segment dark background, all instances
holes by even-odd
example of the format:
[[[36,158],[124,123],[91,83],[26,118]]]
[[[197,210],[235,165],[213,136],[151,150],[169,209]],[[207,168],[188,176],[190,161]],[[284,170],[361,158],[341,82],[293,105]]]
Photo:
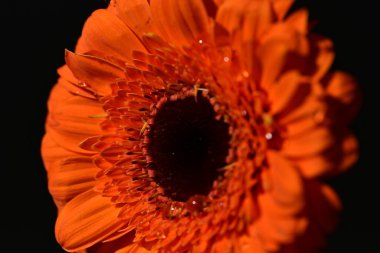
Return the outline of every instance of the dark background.
[[[46,178],[39,151],[46,111],[46,103],[49,91],[57,79],[56,69],[64,63],[64,48],[74,49],[75,42],[80,34],[83,23],[93,10],[106,6],[105,0],[24,1],[4,1],[1,5],[1,49],[0,53],[1,69],[1,106],[0,111],[2,131],[0,135],[1,141],[1,203],[3,232],[7,234],[5,242],[15,249],[9,252],[62,252],[54,237],[55,207],[47,191]],[[378,49],[379,41],[374,37],[379,33],[376,7],[368,1],[324,0],[297,1],[297,6],[306,6],[311,11],[311,19],[319,21],[318,26],[313,30],[334,39],[337,56],[334,68],[346,70],[354,74],[357,78],[364,95],[364,102],[361,112],[352,127],[359,139],[361,146],[361,156],[359,162],[348,172],[331,182],[341,197],[345,207],[340,224],[329,239],[326,253],[347,252],[372,252],[378,247],[377,232],[379,210],[376,206],[379,199],[378,193],[379,167],[377,163],[378,123],[379,109],[376,90],[380,83],[378,65],[379,53]]]

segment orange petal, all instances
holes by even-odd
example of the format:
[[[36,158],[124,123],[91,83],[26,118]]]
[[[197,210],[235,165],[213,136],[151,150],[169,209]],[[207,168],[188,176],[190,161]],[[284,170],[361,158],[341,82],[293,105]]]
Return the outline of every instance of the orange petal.
[[[59,166],[59,162],[66,157],[74,156],[77,154],[63,148],[56,143],[51,137],[49,134],[45,134],[42,141],[41,147],[41,151],[43,158],[44,165],[48,172],[51,170],[54,170],[56,166]]]
[[[285,23],[288,25],[292,26],[295,30],[304,35],[308,32],[308,11],[304,9],[300,10],[295,12],[286,19]]]
[[[218,12],[216,18],[217,22],[221,24],[225,28],[232,34],[236,32],[242,33],[237,36],[241,36],[243,38],[243,42],[251,41],[251,42],[258,38],[261,34],[269,28],[274,21],[274,19],[270,1],[266,0],[262,1],[254,0],[245,0],[239,1],[231,0],[227,0],[219,7]]]
[[[49,190],[55,199],[61,202],[67,202],[76,196],[92,188],[95,184],[95,176],[99,169],[93,163],[91,158],[87,157],[72,157],[60,161],[59,165],[50,170],[48,175],[49,179]]]
[[[208,36],[210,29],[209,21],[206,10],[201,0],[168,0],[164,1],[158,0],[151,0],[150,4],[154,23],[158,28],[160,35],[179,47],[186,45],[191,45],[197,39],[201,39],[205,36]]]
[[[216,18],[217,22],[223,26],[226,30],[230,32],[233,42],[232,41],[233,46],[237,51],[241,58],[245,67],[250,72],[257,72],[257,62],[255,57],[255,53],[258,39],[263,33],[269,29],[275,20],[271,2],[267,0],[261,1],[253,0],[255,1],[245,0],[237,2],[233,0],[227,0],[219,7]]]
[[[78,96],[71,96],[71,97],[57,103],[52,109],[47,120],[46,129],[47,132],[54,141],[64,148],[74,152],[85,153],[92,153],[82,149],[78,146],[82,141],[91,136],[100,135],[102,131],[99,125],[103,119],[91,118],[88,116],[104,113],[102,106],[99,102]]]
[[[236,253],[245,253],[249,252],[260,253],[265,253],[265,252],[261,247],[260,243],[255,236],[251,236],[243,235],[238,238],[238,247]]]
[[[264,194],[259,195],[258,199],[259,203],[261,216],[257,222],[252,224],[253,233],[257,235],[265,250],[270,251],[275,251],[279,250],[280,244],[293,242],[297,236],[306,229],[307,221],[299,217],[305,206],[305,200],[303,182],[295,166],[288,160],[283,157],[278,152],[268,151],[267,158],[269,167],[266,181],[264,185]]]
[[[272,114],[276,114],[282,111],[286,106],[290,104],[291,101],[294,101],[295,97],[298,93],[297,92],[303,87],[299,87],[303,84],[301,82],[302,78],[297,71],[292,71],[284,74],[281,78],[278,83],[270,86],[268,92],[268,98],[271,103],[271,110],[270,108]]]
[[[145,51],[144,47],[133,32],[114,14],[107,10],[100,9],[93,12],[86,22],[83,29],[81,39],[78,46],[79,53],[83,54],[92,51],[97,51],[105,55],[114,57],[124,61],[130,61],[132,58],[132,51],[135,50]],[[125,0],[120,2],[126,2]]]
[[[62,78],[61,77],[58,81],[58,82],[51,90],[48,102],[48,110],[51,111],[58,105],[59,105],[64,101],[74,96],[70,93],[65,88],[65,84],[62,83],[67,82]]]
[[[103,239],[119,230],[123,225],[117,217],[119,209],[112,205],[110,199],[103,197],[99,194],[91,190],[83,193],[72,200],[62,209],[58,216],[55,230],[57,239],[64,249],[71,252],[87,248],[103,240]]]
[[[315,62],[316,66],[316,71],[314,74],[314,79],[318,82],[324,77],[330,68],[333,63],[335,57],[335,53],[333,49],[333,44],[331,40],[315,36],[315,38],[311,38],[315,41],[316,44],[314,49],[316,56]]]
[[[121,78],[125,78],[124,69],[121,67],[104,59],[95,56],[79,54],[76,54],[67,50],[66,51],[66,62],[68,66],[76,78],[90,86],[97,92],[101,95],[110,94],[111,90],[110,88],[110,84]]]
[[[121,20],[135,33],[140,37],[145,33],[150,32],[154,32],[155,28],[152,23],[152,16],[149,5],[147,0],[129,0],[127,1],[115,1],[115,7],[116,13]]]
[[[319,154],[325,151],[329,148],[335,143],[335,139],[333,135],[329,129],[324,127],[319,127],[308,132],[301,135],[298,135],[294,137],[285,139],[280,152],[286,156],[293,157],[299,157],[297,158]]]
[[[354,118],[358,112],[359,106],[361,102],[361,95],[355,80],[349,75],[343,72],[338,71],[335,72],[329,77],[326,90],[329,95],[336,101],[338,102],[338,110],[336,114],[336,118],[340,120],[342,124],[346,124],[350,122]]]
[[[64,66],[58,69],[58,74],[59,74],[61,78],[59,78],[57,86],[59,86],[65,90],[72,95],[76,95],[92,99],[97,99],[95,92],[85,88],[86,87],[80,87],[79,82],[79,80],[73,75],[71,71],[66,64]]]
[[[132,231],[115,240],[113,240],[109,242],[102,242],[98,243],[91,247],[87,250],[87,253],[104,253],[113,252],[111,253],[117,252],[121,249],[133,243],[134,235],[134,231]]]
[[[300,176],[297,170],[293,164],[288,160],[283,157],[279,152],[269,151],[267,155],[268,162],[269,166],[269,171],[270,183],[269,190],[273,198],[277,204],[290,209],[295,210],[299,209],[304,205],[303,198],[303,184]]]
[[[280,75],[283,69],[286,62],[286,56],[289,51],[289,47],[287,43],[283,41],[278,41],[274,40],[263,44],[258,50],[258,55],[261,65],[262,70],[261,83],[264,88],[268,88],[276,82]]]
[[[294,122],[290,123],[286,125],[286,133],[284,133],[284,138],[293,138],[303,134],[306,132],[312,131],[314,130],[312,129],[317,127],[321,124],[316,120],[314,115],[309,115],[309,117],[303,117],[300,119]]]
[[[284,110],[280,114],[276,115],[278,120],[279,124],[285,126],[289,125],[290,128],[292,128],[291,124],[298,124],[298,121],[302,121],[311,118],[315,119],[318,114],[322,113],[322,116],[326,111],[326,102],[316,96],[311,95],[305,98],[303,102],[297,106],[289,107]]]
[[[295,0],[274,0],[273,2],[273,6],[278,19],[281,20],[283,19],[289,10],[292,5],[293,5],[294,1]]]
[[[349,134],[343,138],[341,142],[337,143],[332,149],[322,154],[317,156],[313,156],[302,159],[298,159],[294,161],[298,166],[300,170],[304,177],[309,178],[314,178],[319,176],[336,174],[343,171],[351,166],[358,158],[358,144],[356,139],[353,135]]]
[[[115,253],[155,253],[158,251],[156,250],[148,250],[143,247],[138,245],[139,244],[133,244],[116,251]]]
[[[348,105],[354,101],[357,97],[358,89],[357,85],[353,77],[346,73],[339,71],[335,71],[332,75],[329,80],[329,82],[327,86],[327,91],[329,95],[337,99],[343,103],[344,104]]]

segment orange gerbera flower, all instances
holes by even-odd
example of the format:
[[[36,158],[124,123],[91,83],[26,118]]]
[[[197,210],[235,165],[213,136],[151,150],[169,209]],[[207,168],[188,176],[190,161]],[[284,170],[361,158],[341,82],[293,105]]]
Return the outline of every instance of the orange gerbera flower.
[[[340,205],[339,200],[332,189],[319,179],[345,171],[357,158],[357,143],[346,127],[357,110],[357,88],[352,78],[341,72],[327,72],[334,58],[331,41],[308,32],[308,12],[303,9],[287,15],[293,0],[113,0],[108,8],[95,11],[86,22],[75,52],[66,51],[66,65],[59,69],[60,78],[49,99],[49,111],[42,151],[49,178],[49,189],[59,210],[56,226],[57,241],[69,252],[107,253],[148,252],[317,252],[323,246],[325,234],[333,228]]]

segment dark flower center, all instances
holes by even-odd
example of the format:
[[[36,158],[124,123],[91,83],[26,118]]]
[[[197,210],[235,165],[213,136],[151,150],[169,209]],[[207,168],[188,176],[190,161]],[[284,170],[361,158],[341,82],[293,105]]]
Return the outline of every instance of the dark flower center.
[[[220,169],[226,165],[226,158],[228,154],[230,136],[228,130],[230,126],[221,120],[216,120],[216,113],[208,98],[201,95],[196,96],[186,96],[175,101],[169,100],[162,104],[154,117],[152,125],[148,134],[149,142],[147,149],[151,161],[151,165],[155,173],[155,180],[164,190],[166,196],[176,201],[185,201],[195,195],[207,195],[210,191],[215,180],[222,175]]]

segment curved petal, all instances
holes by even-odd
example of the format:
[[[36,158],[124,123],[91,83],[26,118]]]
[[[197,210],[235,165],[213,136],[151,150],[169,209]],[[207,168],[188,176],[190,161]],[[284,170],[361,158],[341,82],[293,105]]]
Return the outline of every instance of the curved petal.
[[[339,123],[343,124],[347,124],[355,117],[358,112],[359,106],[361,102],[361,95],[355,80],[349,75],[343,72],[338,71],[333,73],[332,73],[330,77],[328,78],[326,90],[328,94],[336,103],[337,111],[334,116],[338,119]]]
[[[251,224],[251,229],[257,236],[261,242],[265,250],[270,251],[275,251],[279,250],[280,244],[288,243],[292,243],[298,235],[306,229],[307,220],[300,215],[305,205],[304,187],[303,182],[297,170],[293,164],[278,153],[270,151],[267,156],[269,166],[267,179],[264,182],[264,193],[258,196],[258,201],[261,215],[257,222]]]
[[[49,190],[55,199],[63,203],[67,202],[78,195],[90,189],[95,186],[95,176],[99,169],[93,163],[91,158],[87,157],[70,157],[72,158],[67,158],[60,161],[58,166],[53,169],[49,171]]]
[[[47,171],[53,170],[58,166],[60,161],[67,157],[74,156],[78,154],[63,148],[56,143],[51,137],[49,134],[45,134],[42,141],[41,146],[41,152],[43,159],[44,165]]]
[[[329,129],[325,127],[319,127],[314,129],[313,129],[306,133],[289,138],[285,139],[280,152],[286,156],[297,158],[304,157],[313,155],[320,154],[330,148],[334,144],[336,139]]]
[[[276,114],[280,112],[290,104],[295,98],[299,93],[298,91],[304,87],[300,87],[305,83],[302,83],[303,80],[300,74],[296,71],[291,71],[284,74],[279,81],[275,84],[270,86],[268,90],[268,99],[271,103],[271,110],[270,108],[272,114]]]
[[[128,246],[116,251],[115,253],[155,253],[158,251],[154,250],[149,250],[137,244],[132,244]]]
[[[56,224],[56,238],[63,248],[71,252],[87,248],[101,241],[108,236],[118,231],[124,224],[117,218],[119,210],[116,207],[112,205],[110,200],[91,190],[83,193],[72,200],[60,211]]]
[[[84,54],[93,51],[97,51],[107,56],[111,56],[124,61],[132,61],[132,52],[135,50],[146,51],[144,47],[134,33],[114,14],[108,10],[100,9],[93,12],[86,22],[83,29],[81,38],[78,44],[78,53]],[[128,1],[120,1],[124,3]]]
[[[269,29],[275,20],[275,15],[271,5],[271,1],[267,0],[262,1],[260,0],[241,0],[243,1],[225,0],[219,8],[216,17],[216,21],[224,27],[231,35],[233,48],[237,50],[239,57],[241,57],[241,61],[248,72],[258,72],[258,63],[256,58],[257,42],[260,36]]]
[[[278,19],[278,20],[282,20],[288,12],[291,6],[293,5],[294,1],[295,0],[272,0],[273,2],[273,4],[274,10]]]
[[[88,249],[87,248],[87,253],[111,253],[119,252],[119,250],[133,244],[134,235],[135,235],[134,231],[132,231],[115,240],[114,240],[107,242],[101,242],[94,245]]]
[[[303,176],[307,178],[313,178],[325,175],[333,175],[341,172],[348,168],[357,161],[358,157],[358,144],[356,139],[352,134],[348,134],[339,142],[331,149],[320,155],[308,157],[302,159],[298,159],[294,160]]]
[[[114,1],[114,5],[115,11],[119,18],[135,33],[140,37],[146,33],[155,32],[155,28],[156,29],[152,23],[152,16],[151,12],[150,7],[147,0],[130,0],[126,1]]]
[[[111,62],[96,56],[79,54],[74,53],[66,50],[66,63],[72,72],[74,76],[87,85],[90,85],[97,92],[101,95],[110,94],[111,91],[110,84],[120,79],[126,78],[125,77],[124,71],[123,67],[117,65]]]
[[[290,208],[296,210],[300,210],[304,203],[303,186],[302,180],[297,170],[293,164],[288,160],[283,157],[279,152],[269,151],[267,155],[268,162],[269,166],[269,191],[271,195],[278,205],[282,205],[287,208]]]
[[[308,31],[308,11],[304,9],[302,9],[293,13],[286,19],[285,23],[288,25],[292,26],[295,30],[301,34],[305,35]]]
[[[102,131],[99,125],[103,119],[93,118],[88,116],[95,115],[104,113],[102,106],[99,102],[78,96],[72,96],[62,101],[56,100],[54,105],[48,117],[46,125],[46,130],[52,139],[61,146],[73,152],[84,153],[91,153],[91,152],[84,150],[79,147],[80,142],[91,136],[100,135]]]
[[[242,32],[237,36],[241,36],[243,44],[244,43],[249,41],[252,42],[258,38],[261,34],[269,28],[274,21],[274,15],[271,4],[271,1],[267,0],[243,0],[239,1],[231,0],[226,0],[219,8],[217,13],[216,20],[219,23],[225,28],[232,34],[238,33]]]
[[[150,4],[154,23],[157,27],[160,34],[162,36],[178,47],[189,46],[197,40],[209,35],[211,27],[209,21],[206,10],[201,0],[168,0],[164,1],[158,0],[151,0]]]

